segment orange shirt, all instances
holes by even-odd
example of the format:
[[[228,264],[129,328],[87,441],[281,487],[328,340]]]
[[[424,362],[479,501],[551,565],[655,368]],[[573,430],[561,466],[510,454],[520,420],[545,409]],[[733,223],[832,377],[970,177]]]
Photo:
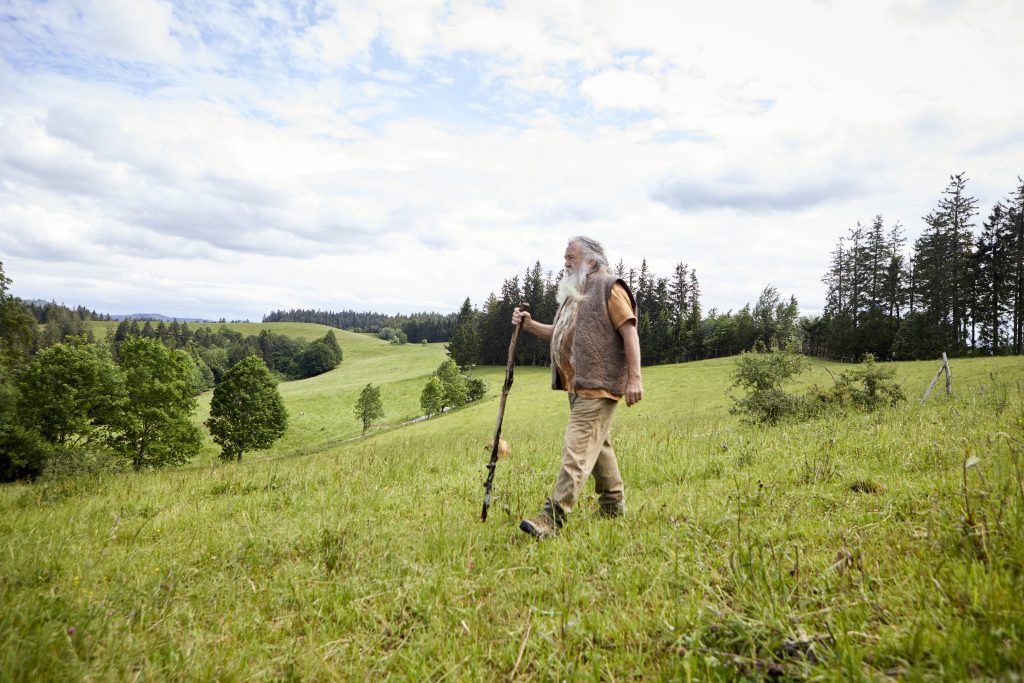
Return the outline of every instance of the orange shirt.
[[[568,393],[575,393],[582,398],[607,398],[615,400],[621,400],[622,396],[613,394],[603,389],[582,388],[576,389],[574,385],[575,373],[571,350],[575,327],[575,320],[573,320],[569,329],[564,335],[561,342],[562,353],[558,355],[562,362],[555,364],[563,386]],[[631,320],[635,322],[636,318],[629,295],[621,283],[617,283],[612,286],[607,306],[609,318],[614,328],[618,329],[623,324]]]

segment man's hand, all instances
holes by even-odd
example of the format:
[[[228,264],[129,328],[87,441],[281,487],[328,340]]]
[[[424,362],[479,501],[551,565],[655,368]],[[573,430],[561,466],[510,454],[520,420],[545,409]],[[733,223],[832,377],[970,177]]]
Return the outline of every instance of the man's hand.
[[[643,399],[643,390],[641,378],[641,369],[640,346],[635,320],[628,320],[618,327],[618,331],[623,340],[628,373],[625,396],[627,406],[631,406]]]
[[[642,400],[643,396],[642,380],[638,377],[634,378],[629,378],[626,386],[625,399],[627,406],[631,406]]]
[[[528,325],[532,318],[531,314],[526,311],[522,311],[517,307],[513,310],[512,323],[514,326],[522,324],[524,328]]]

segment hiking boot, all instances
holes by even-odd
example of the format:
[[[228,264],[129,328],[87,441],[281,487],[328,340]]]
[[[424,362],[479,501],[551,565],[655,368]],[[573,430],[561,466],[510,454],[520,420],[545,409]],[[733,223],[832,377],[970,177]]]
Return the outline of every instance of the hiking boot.
[[[539,540],[543,540],[551,537],[558,533],[559,527],[553,518],[549,513],[542,511],[532,518],[524,519],[520,522],[519,528]]]
[[[598,508],[598,516],[604,518],[613,518],[622,517],[625,513],[625,505],[620,502],[619,503],[607,504],[600,504]]]
[[[560,506],[549,498],[545,502],[540,512],[534,517],[522,520],[520,524],[521,530],[532,535],[539,540],[551,537],[558,533],[564,523],[565,515]]]

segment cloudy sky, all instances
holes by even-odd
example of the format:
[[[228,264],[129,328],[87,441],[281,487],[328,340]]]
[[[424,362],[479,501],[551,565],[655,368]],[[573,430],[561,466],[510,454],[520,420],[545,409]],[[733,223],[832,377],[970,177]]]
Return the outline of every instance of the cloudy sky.
[[[915,237],[951,173],[966,171],[984,213],[1024,175],[1024,4],[1018,0],[659,2],[456,1],[312,2],[116,0],[0,0],[0,258],[18,296],[82,304],[101,311],[257,319],[271,309],[295,307],[453,311],[467,295],[476,303],[535,260],[557,271],[566,236],[583,233],[603,240],[611,258],[636,265],[645,256],[655,273],[666,275],[679,260],[697,269],[706,307],[737,308],[770,283],[797,296],[805,312],[821,308],[820,278],[837,237],[879,212]]]

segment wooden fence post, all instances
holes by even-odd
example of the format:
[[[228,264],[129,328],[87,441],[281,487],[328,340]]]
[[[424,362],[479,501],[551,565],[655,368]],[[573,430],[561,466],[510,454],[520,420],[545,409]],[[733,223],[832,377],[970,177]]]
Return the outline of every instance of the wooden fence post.
[[[925,391],[920,402],[921,406],[925,403],[936,384],[940,376],[945,372],[946,378],[946,389],[947,395],[951,395],[952,376],[950,367],[948,361],[947,355],[944,351],[942,354],[943,363],[935,376]]]
[[[943,368],[945,372],[945,379],[947,396],[952,396],[952,376],[951,369],[949,365],[946,353],[942,352],[943,364]]]

